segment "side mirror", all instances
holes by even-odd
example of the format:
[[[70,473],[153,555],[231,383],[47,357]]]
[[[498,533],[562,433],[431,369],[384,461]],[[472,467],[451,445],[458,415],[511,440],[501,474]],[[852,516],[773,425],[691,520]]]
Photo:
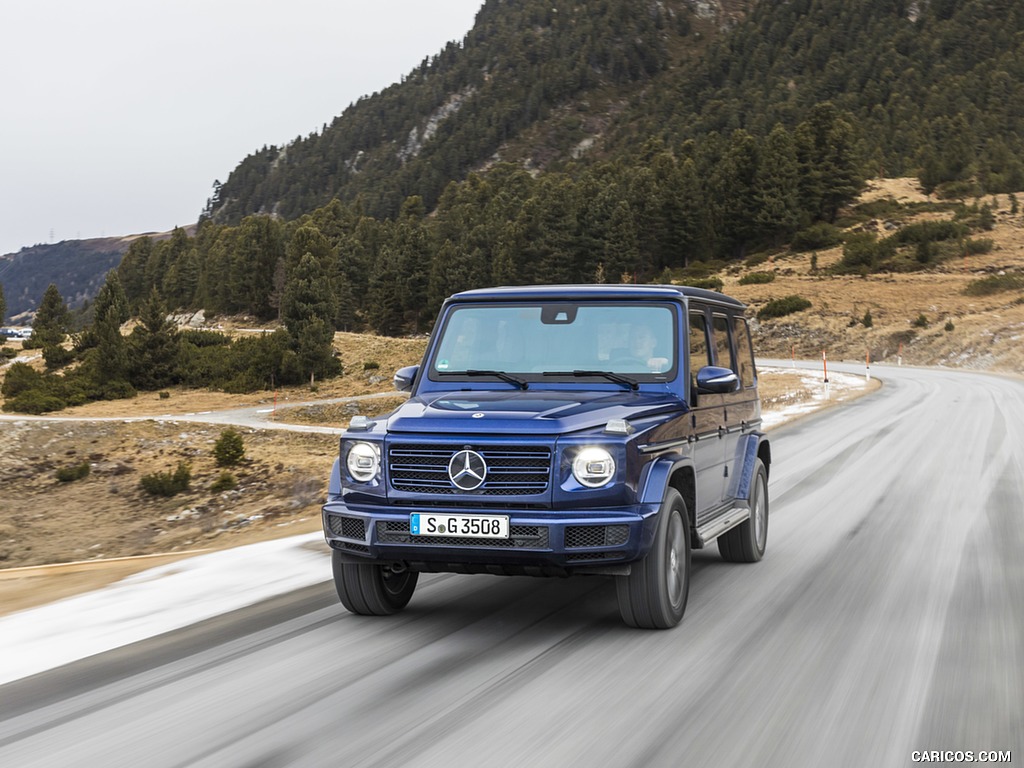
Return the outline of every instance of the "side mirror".
[[[395,389],[399,391],[408,392],[412,390],[413,383],[419,371],[419,365],[402,367],[394,374],[393,381]]]
[[[724,394],[733,392],[739,389],[740,384],[739,377],[731,369],[714,366],[705,366],[697,372],[697,388],[699,393]]]

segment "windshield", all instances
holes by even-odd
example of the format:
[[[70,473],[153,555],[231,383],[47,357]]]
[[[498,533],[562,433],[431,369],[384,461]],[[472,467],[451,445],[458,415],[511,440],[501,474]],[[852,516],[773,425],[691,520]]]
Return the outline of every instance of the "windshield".
[[[514,375],[528,381],[552,380],[552,374],[578,378],[586,376],[600,377],[601,373],[623,374],[637,382],[665,381],[674,376],[677,354],[675,311],[671,305],[653,304],[552,303],[477,305],[456,306],[448,315],[429,367],[430,378],[437,381],[450,377],[482,378],[499,372]]]

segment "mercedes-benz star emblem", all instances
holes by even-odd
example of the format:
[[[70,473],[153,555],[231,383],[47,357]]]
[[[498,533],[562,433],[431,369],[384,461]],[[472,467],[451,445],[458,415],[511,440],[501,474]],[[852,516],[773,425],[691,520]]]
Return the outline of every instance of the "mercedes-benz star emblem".
[[[487,466],[482,456],[477,452],[470,450],[462,450],[455,453],[450,460],[448,467],[449,476],[453,484],[459,489],[465,491],[471,491],[481,487],[487,475]]]

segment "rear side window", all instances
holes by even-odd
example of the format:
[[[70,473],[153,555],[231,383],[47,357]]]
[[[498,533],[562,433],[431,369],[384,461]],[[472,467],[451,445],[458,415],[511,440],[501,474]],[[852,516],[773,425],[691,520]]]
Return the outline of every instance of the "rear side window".
[[[715,314],[712,319],[713,329],[713,342],[715,350],[715,360],[714,364],[720,367],[736,370],[735,362],[732,355],[729,339],[729,320],[726,316]]]
[[[743,317],[735,317],[733,323],[733,335],[737,357],[738,369],[734,369],[739,374],[743,388],[749,388],[756,385],[756,371],[754,363],[753,351],[747,323]]]
[[[706,316],[702,313],[691,312],[689,327],[689,349],[690,369],[691,391],[696,391],[696,381],[697,371],[710,364],[710,352],[708,340]]]

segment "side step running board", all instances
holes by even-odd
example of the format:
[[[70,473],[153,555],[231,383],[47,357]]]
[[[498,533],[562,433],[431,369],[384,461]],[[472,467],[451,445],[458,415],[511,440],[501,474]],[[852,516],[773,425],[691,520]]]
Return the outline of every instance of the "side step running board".
[[[705,547],[726,532],[749,519],[751,511],[746,507],[736,507],[723,513],[699,528],[696,532],[700,547]]]

